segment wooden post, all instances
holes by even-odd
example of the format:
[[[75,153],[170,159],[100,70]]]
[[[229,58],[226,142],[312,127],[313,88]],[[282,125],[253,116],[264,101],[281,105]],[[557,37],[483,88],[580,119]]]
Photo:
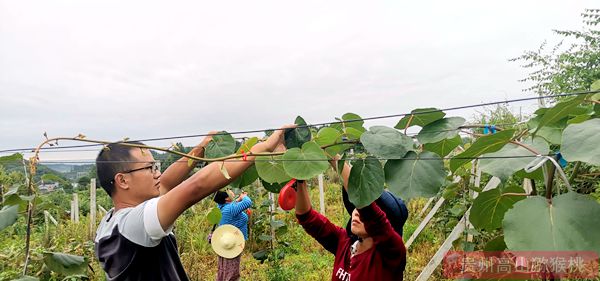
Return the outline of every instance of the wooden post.
[[[104,213],[103,214],[104,216],[107,212],[107,210],[100,205],[98,203],[97,206],[100,212]]]
[[[44,214],[46,219],[50,219],[48,220],[53,223],[56,227],[58,224],[56,220],[49,212],[45,210],[46,211],[43,211]]]
[[[323,178],[323,174],[319,174],[318,177],[319,190],[320,198],[320,210],[321,214],[325,215],[325,208],[324,195]]]
[[[79,210],[78,195],[77,193],[73,193],[73,218],[74,222],[79,223]]]
[[[405,246],[407,250],[410,246],[433,217],[438,210],[443,204],[445,202],[445,198],[441,197],[440,198],[436,203],[432,209],[423,220],[419,225],[415,231],[408,240],[405,245]]]
[[[74,219],[75,210],[74,206],[74,202],[72,199],[70,202],[70,220],[73,221],[74,221],[75,217]]]
[[[457,239],[458,239],[464,230],[466,225],[470,226],[470,222],[468,220],[471,208],[469,208],[464,215],[438,250],[433,257],[426,266],[416,279],[418,281],[425,281],[429,279],[437,267],[442,261],[445,255],[452,247],[452,243]],[[500,179],[496,177],[492,177],[483,190],[484,191],[490,190],[495,188],[501,183]]]
[[[90,234],[89,232],[90,239],[94,239],[95,235],[96,221],[96,179],[92,178],[90,182],[90,207],[89,220],[90,224],[89,226]]]
[[[422,209],[417,216],[418,218],[422,217],[422,216],[429,207],[433,201],[435,197],[431,197],[426,203],[424,207]]]

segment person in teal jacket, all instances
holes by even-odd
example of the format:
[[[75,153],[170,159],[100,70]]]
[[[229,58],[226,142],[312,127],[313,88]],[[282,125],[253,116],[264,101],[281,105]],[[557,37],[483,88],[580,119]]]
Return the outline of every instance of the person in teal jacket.
[[[233,192],[230,193],[222,191],[218,191],[215,195],[214,200],[217,203],[222,215],[219,225],[230,224],[240,229],[244,236],[245,241],[248,239],[248,216],[245,211],[252,206],[252,200],[248,197],[246,192],[243,192],[238,198],[234,200]],[[224,258],[219,256],[218,263],[218,268],[217,281],[221,281],[238,280],[240,277],[240,270],[241,254],[233,259]]]

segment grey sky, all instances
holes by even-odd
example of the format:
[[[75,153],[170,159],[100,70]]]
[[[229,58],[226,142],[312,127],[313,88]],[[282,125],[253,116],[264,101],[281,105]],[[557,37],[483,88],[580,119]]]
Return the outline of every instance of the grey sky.
[[[45,130],[51,136],[75,136],[82,133],[93,139],[116,140],[128,137],[133,139],[204,133],[213,129],[233,131],[268,128],[292,122],[296,115],[301,115],[310,123],[326,122],[346,112],[354,112],[364,117],[407,112],[418,107],[445,107],[523,97],[521,90],[525,85],[516,81],[526,73],[507,59],[520,55],[523,51],[537,48],[544,39],[553,39],[552,29],[581,29],[580,14],[584,8],[598,8],[597,1],[234,1],[0,1],[0,150],[34,146],[41,142]],[[73,154],[49,153],[43,155],[42,160],[71,158]],[[469,118],[474,112],[470,110],[449,113]],[[515,105],[530,113],[534,102]],[[397,119],[367,123],[393,125]],[[192,145],[200,139],[185,139],[183,144]],[[75,156],[90,159],[95,153]]]

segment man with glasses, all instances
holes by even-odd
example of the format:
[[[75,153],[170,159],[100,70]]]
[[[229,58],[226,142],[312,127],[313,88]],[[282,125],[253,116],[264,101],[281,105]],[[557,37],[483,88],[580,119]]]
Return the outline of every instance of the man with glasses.
[[[106,274],[107,280],[189,280],[180,261],[175,237],[172,231],[175,220],[189,207],[233,181],[254,163],[254,153],[271,152],[279,145],[283,144],[284,130],[296,125],[287,125],[276,131],[265,141],[254,145],[245,161],[212,162],[185,180],[194,165],[189,165],[185,157],[169,166],[162,175],[158,166],[149,150],[114,143],[110,144],[99,153],[96,160],[98,178],[102,187],[112,199],[114,207],[103,218],[98,228],[95,243],[96,255]],[[211,138],[207,137],[191,151],[192,155],[203,157],[204,148]],[[222,164],[231,178],[225,178],[221,170]]]

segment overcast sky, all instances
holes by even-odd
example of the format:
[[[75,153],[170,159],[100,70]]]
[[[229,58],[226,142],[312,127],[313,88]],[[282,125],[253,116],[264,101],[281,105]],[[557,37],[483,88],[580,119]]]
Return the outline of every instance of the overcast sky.
[[[75,136],[81,132],[90,138],[103,140],[136,139],[205,133],[212,129],[232,131],[270,128],[291,122],[300,114],[310,123],[328,122],[349,111],[365,117],[403,113],[419,107],[446,107],[532,96],[521,91],[526,85],[516,81],[527,73],[517,64],[506,61],[527,50],[536,49],[544,39],[557,39],[551,29],[582,29],[580,13],[586,8],[600,8],[598,1],[515,1],[281,1],[56,1],[0,0],[0,150],[35,146],[42,141],[44,131],[50,136]],[[46,153],[41,160],[74,158],[73,154]],[[523,103],[512,106],[530,113],[536,103]],[[78,153],[78,158],[93,159],[96,152]],[[448,113],[470,118],[474,110]],[[368,123],[394,125],[399,118]],[[197,138],[181,140],[186,146],[198,143]]]

